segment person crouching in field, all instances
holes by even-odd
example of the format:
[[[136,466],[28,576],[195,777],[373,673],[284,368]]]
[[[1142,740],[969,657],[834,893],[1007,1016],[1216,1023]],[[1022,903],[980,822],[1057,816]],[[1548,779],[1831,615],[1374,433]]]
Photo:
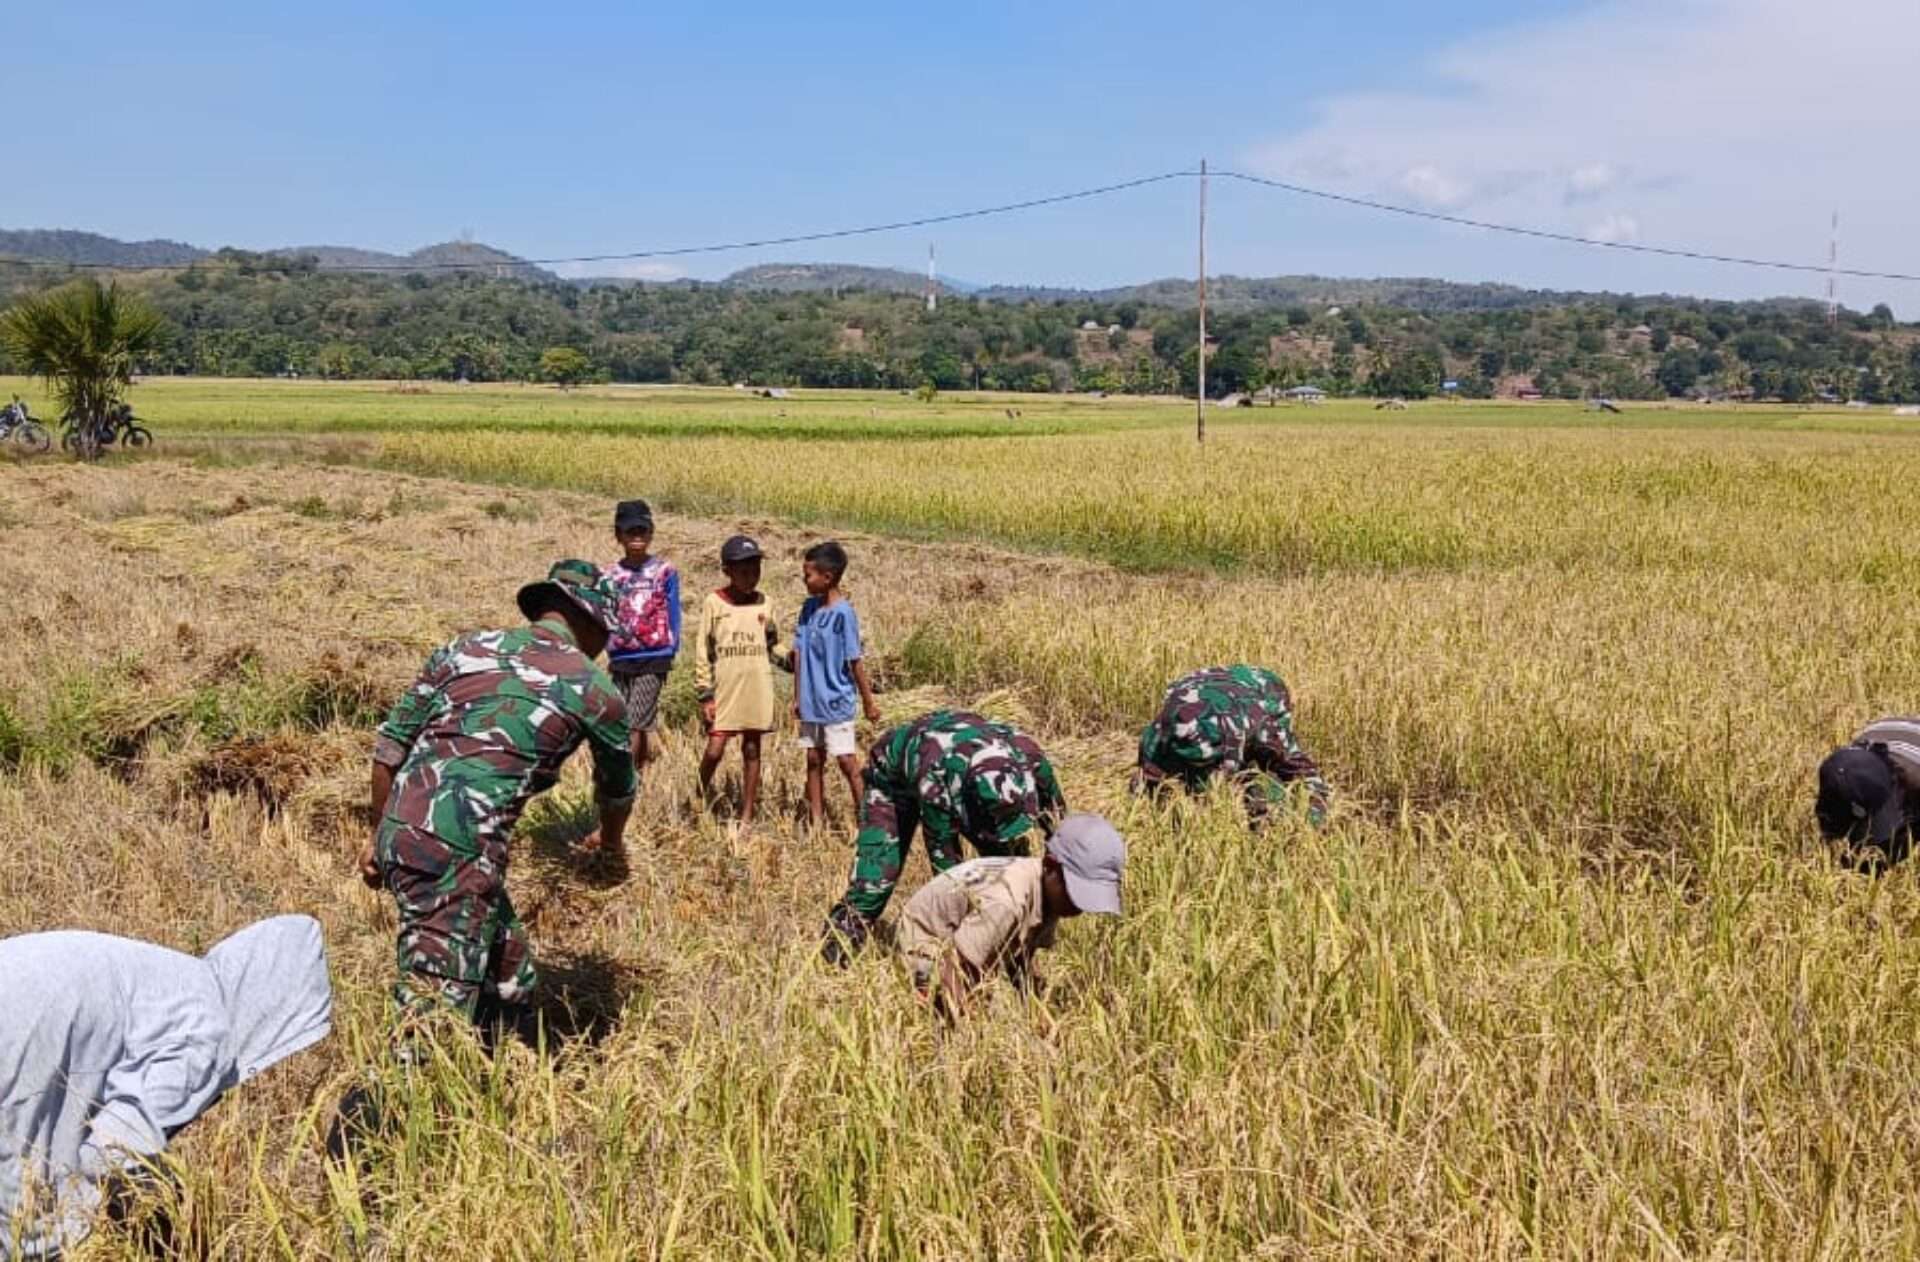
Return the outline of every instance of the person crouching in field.
[[[740,739],[742,767],[742,798],[738,818],[743,827],[754,820],[761,774],[762,737],[773,728],[775,709],[772,668],[793,669],[791,652],[779,646],[778,623],[767,596],[759,591],[763,554],[756,540],[737,534],[723,544],[720,562],[729,582],[708,595],[696,624],[693,646],[697,687],[709,739],[699,767],[702,799],[712,803],[712,781],[731,739]]]
[[[377,830],[360,863],[367,884],[389,889],[399,911],[397,1006],[404,1020],[452,1009],[488,1029],[524,1027],[537,977],[529,942],[505,890],[510,836],[529,799],[554,785],[567,758],[584,742],[591,749],[599,827],[577,846],[583,856],[607,846],[618,852],[637,788],[625,704],[609,675],[596,662],[615,624],[617,596],[593,564],[569,559],[553,565],[546,580],[522,587],[516,600],[530,626],[464,633],[431,655],[418,678],[381,724],[373,756],[371,787]]]
[[[1283,681],[1272,672],[1246,664],[1197,670],[1171,684],[1158,716],[1142,730],[1132,788],[1135,793],[1150,792],[1176,782],[1191,792],[1200,792],[1216,777],[1241,785],[1249,819],[1258,827],[1274,807],[1287,803],[1294,784],[1305,789],[1310,822],[1324,825],[1331,790],[1294,735],[1290,695]]]
[[[1920,821],[1920,717],[1886,717],[1867,725],[1851,744],[1832,751],[1819,768],[1815,815],[1820,832],[1829,842],[1844,842],[1853,846],[1858,866],[1867,871],[1902,861],[1910,852],[1913,832]]]
[[[824,824],[824,770],[827,757],[834,758],[847,783],[856,812],[862,799],[862,783],[856,747],[856,693],[867,721],[876,723],[880,716],[864,667],[859,622],[853,606],[839,588],[848,563],[844,548],[833,540],[809,547],[803,562],[803,581],[808,592],[797,621],[793,647],[795,683],[794,715],[799,725],[799,745],[806,750],[806,792],[810,825],[817,830]]]
[[[166,1177],[155,1162],[181,1130],[210,1108],[224,1093],[327,1036],[331,1027],[332,995],[320,925],[310,917],[284,914],[243,928],[196,957],[140,941],[89,932],[47,932],[0,939],[0,1204],[0,1259],[55,1257],[90,1235],[99,1208],[118,1219],[131,1208],[144,1184]],[[165,1220],[146,1217],[136,1233],[152,1256],[173,1256]]]
[[[1066,808],[1053,768],[1036,741],[1009,726],[966,711],[936,711],[888,730],[871,749],[863,774],[864,795],[852,874],[845,895],[829,912],[822,956],[842,965],[863,945],[890,900],[917,829],[924,829],[928,859],[937,873],[961,862],[963,836],[983,855],[1024,855],[1033,829],[1049,835]]]
[[[1034,954],[1054,944],[1057,921],[1084,913],[1118,915],[1122,912],[1121,880],[1126,858],[1125,840],[1106,820],[1093,814],[1074,814],[1063,820],[1046,843],[1044,857],[983,856],[941,871],[911,898],[902,914],[898,944],[916,987],[950,1018],[965,1014],[975,988],[997,968],[1022,989],[1030,985]]]
[[[617,596],[617,621],[608,649],[609,670],[625,701],[632,738],[632,752],[637,777],[643,778],[653,756],[652,736],[656,727],[660,696],[677,655],[682,635],[681,579],[674,564],[650,552],[655,526],[650,506],[643,500],[628,500],[615,506],[614,535],[624,554],[605,574]]]

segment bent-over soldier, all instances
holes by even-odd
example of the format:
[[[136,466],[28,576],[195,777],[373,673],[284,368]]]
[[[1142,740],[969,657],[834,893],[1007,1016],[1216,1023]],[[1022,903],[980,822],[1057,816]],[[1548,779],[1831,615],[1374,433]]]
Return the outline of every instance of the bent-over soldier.
[[[1290,695],[1283,681],[1271,671],[1245,664],[1196,670],[1170,686],[1158,716],[1141,731],[1134,792],[1148,791],[1176,782],[1191,792],[1201,792],[1213,778],[1223,778],[1241,785],[1249,819],[1258,825],[1300,785],[1306,793],[1309,818],[1317,827],[1325,821],[1331,790],[1294,735]]]
[[[584,742],[591,748],[599,828],[578,846],[583,853],[621,845],[636,788],[625,702],[606,671],[593,660],[604,650],[616,617],[617,596],[591,563],[569,560],[553,565],[547,580],[522,587],[517,601],[530,626],[464,633],[431,655],[418,678],[381,724],[373,757],[371,789],[377,830],[361,861],[367,883],[391,890],[399,912],[397,1004],[403,1015],[449,1007],[481,1022],[518,1020],[537,980],[531,949],[505,889],[510,834],[529,799],[556,784],[563,763]]]
[[[928,858],[937,873],[963,860],[962,837],[982,855],[1025,855],[1034,828],[1049,836],[1066,807],[1051,764],[1033,738],[1007,725],[964,710],[936,711],[890,729],[872,746],[863,773],[863,801],[853,869],[847,891],[829,914],[825,955],[843,963],[848,949],[858,949],[889,902],[917,830],[924,830]]]

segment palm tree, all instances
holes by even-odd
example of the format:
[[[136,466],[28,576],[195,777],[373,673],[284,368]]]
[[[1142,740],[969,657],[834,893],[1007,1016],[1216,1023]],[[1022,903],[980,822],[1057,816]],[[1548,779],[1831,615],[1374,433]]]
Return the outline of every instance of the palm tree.
[[[84,278],[56,290],[25,297],[0,316],[0,340],[26,372],[44,378],[78,437],[78,455],[89,460],[99,455],[101,428],[110,411],[122,400],[138,360],[162,348],[167,330],[165,319],[138,296],[121,290],[116,281],[103,287],[95,278]]]

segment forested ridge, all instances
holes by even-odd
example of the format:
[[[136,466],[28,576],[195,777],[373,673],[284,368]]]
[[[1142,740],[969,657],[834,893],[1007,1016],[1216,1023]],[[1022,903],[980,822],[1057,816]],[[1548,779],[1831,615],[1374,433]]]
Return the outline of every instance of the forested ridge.
[[[224,251],[180,268],[118,272],[117,280],[150,300],[171,322],[167,349],[143,369],[165,374],[326,376],[346,378],[539,379],[545,353],[567,347],[585,357],[585,376],[602,380],[832,387],[1190,392],[1194,386],[1197,320],[1191,297],[1172,281],[1096,293],[1000,288],[942,295],[934,313],[901,282],[796,290],[728,283],[635,284],[562,282],[523,265],[462,271],[370,272],[333,269],[314,256]],[[1424,397],[1451,380],[1469,398],[1537,391],[1551,397],[1651,398],[1686,395],[1897,402],[1920,400],[1920,327],[1897,325],[1886,306],[1829,318],[1813,301],[1730,302],[1614,295],[1568,295],[1444,282],[1226,278],[1218,282],[1209,321],[1208,390],[1211,395],[1312,383],[1331,392]],[[71,278],[64,268],[0,262],[0,303]]]

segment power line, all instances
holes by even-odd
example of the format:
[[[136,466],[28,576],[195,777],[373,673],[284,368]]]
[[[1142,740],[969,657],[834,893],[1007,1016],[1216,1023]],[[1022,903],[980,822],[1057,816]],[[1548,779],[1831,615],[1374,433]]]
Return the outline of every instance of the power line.
[[[854,227],[710,244],[569,256],[433,263],[403,262],[318,267],[323,272],[395,272],[476,271],[531,266],[633,261],[724,253],[866,236],[995,216],[1104,196],[1173,180],[1199,177],[1199,170],[1182,169],[1069,192],[984,207]],[[1400,205],[1234,171],[1215,170],[1211,174],[1300,196],[1406,217],[1498,233],[1600,249],[1775,270],[1903,282],[1920,282],[1920,274],[1854,268],[1725,254],[1710,251],[1595,239],[1564,232],[1489,221]],[[129,271],[172,270],[224,262],[215,255],[192,263],[147,265],[0,258],[0,265]]]
[[[1480,220],[1403,206],[1230,171],[1216,171],[1216,176],[1264,186],[1303,196],[1405,216],[1495,232],[1606,249],[1694,260],[1788,271],[1825,273],[1860,278],[1913,282],[1920,282],[1920,275],[1859,269],[1839,269],[1826,265],[1789,262],[1627,242],[1605,241],[1571,234]]]
[[[987,217],[1102,196],[1194,175],[1194,171],[1178,170],[1075,191],[992,206],[877,224],[724,243],[562,257],[438,263],[384,263],[318,268],[323,271],[354,272],[476,270],[583,263],[630,261],[730,252],[871,235]],[[174,267],[189,267],[195,264],[158,265],[156,269],[118,264],[43,261],[52,266],[122,270],[155,270]],[[38,260],[7,260],[34,263]]]

